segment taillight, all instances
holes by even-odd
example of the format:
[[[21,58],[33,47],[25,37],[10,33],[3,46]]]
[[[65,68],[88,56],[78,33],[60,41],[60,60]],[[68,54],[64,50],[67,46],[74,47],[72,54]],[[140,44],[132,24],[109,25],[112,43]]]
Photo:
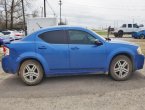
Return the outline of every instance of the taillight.
[[[4,56],[6,56],[10,54],[9,48],[8,48],[4,46],[3,47],[3,52]]]

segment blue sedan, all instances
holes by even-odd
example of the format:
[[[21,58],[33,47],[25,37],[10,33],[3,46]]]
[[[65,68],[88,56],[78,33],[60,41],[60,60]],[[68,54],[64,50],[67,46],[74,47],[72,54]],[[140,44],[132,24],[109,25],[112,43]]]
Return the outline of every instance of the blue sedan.
[[[133,38],[138,39],[145,39],[145,30],[142,30],[138,32],[133,32],[132,35]]]
[[[2,66],[3,70],[7,73],[18,74],[21,79],[25,84],[30,85],[35,85],[41,82],[44,76],[50,77],[51,76],[74,75],[98,74],[102,73],[110,75],[114,80],[121,81],[127,80],[132,74],[135,71],[143,68],[144,62],[144,56],[139,46],[128,42],[106,39],[102,37],[94,32],[90,30],[80,27],[61,26],[59,27],[53,27],[45,29],[40,30],[31,34],[20,41],[12,42],[9,44],[5,44],[4,49],[4,56],[2,59]]]

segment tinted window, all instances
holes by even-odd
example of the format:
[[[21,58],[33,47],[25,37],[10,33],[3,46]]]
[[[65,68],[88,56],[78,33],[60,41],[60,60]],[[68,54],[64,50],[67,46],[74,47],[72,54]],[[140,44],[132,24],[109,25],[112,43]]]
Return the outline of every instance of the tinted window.
[[[92,44],[93,42],[96,38],[95,38],[91,35],[88,33],[82,31],[74,30],[70,30],[68,31],[69,37],[70,42],[69,40],[70,44]]]
[[[123,24],[122,27],[125,28],[126,28],[126,24]]]
[[[48,43],[59,44],[66,44],[67,42],[66,34],[65,31],[48,31],[50,32],[46,32],[44,33],[39,35],[39,39],[40,38],[46,42]]]
[[[135,28],[139,28],[137,24],[133,24],[134,29]]]
[[[9,32],[5,32],[7,31],[3,32],[1,32],[5,35],[9,35],[11,33]]]
[[[128,24],[128,28],[132,28],[132,24]]]

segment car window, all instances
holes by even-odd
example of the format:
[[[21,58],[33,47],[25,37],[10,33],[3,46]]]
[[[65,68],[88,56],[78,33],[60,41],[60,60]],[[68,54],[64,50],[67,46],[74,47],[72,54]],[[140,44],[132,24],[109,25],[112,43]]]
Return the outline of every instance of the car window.
[[[124,24],[123,23],[122,28],[126,28],[126,24]]]
[[[128,24],[128,28],[132,28],[132,24]]]
[[[40,38],[44,41],[48,43],[57,44],[66,44],[67,43],[67,39],[65,31],[59,30],[55,31],[51,31],[47,32],[44,33],[39,35],[39,39]]]
[[[93,42],[96,38],[89,34],[89,33],[82,31],[74,30],[70,30],[68,31],[69,37],[69,43],[72,44],[93,44]]]
[[[135,28],[139,28],[137,24],[133,24],[134,29]]]
[[[1,32],[5,35],[9,35],[11,33],[6,31],[5,31]]]

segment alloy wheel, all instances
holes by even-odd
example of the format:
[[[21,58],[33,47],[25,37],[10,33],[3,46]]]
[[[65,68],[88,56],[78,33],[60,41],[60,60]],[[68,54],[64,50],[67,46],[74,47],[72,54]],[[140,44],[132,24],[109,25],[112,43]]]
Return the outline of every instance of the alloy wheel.
[[[23,71],[23,75],[25,80],[29,82],[34,82],[38,79],[39,75],[39,70],[36,65],[32,64],[27,64],[29,65],[26,65]]]
[[[127,61],[123,60],[119,60],[118,63],[117,61],[114,67],[114,71],[116,75],[120,78],[123,78],[127,76],[129,72],[129,65]]]

